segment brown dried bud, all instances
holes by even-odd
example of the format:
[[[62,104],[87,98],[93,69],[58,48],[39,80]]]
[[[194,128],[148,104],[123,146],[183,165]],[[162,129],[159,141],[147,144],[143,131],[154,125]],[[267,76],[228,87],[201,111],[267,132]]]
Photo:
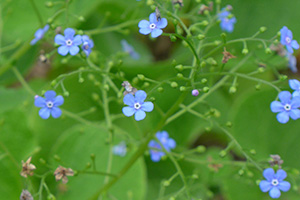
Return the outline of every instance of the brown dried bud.
[[[221,53],[224,55],[222,61],[222,63],[227,63],[229,59],[236,58],[235,56],[226,51],[226,48],[224,48],[224,52]]]
[[[184,0],[173,0],[173,5],[178,4],[182,7],[184,6],[183,1]]]
[[[137,91],[137,89],[131,86],[131,85],[128,81],[124,81],[122,84],[122,85],[125,89],[125,91],[123,93],[124,96],[130,93],[130,94],[135,95],[135,94]]]
[[[284,161],[280,159],[282,158],[278,155],[276,154],[274,155],[270,155],[270,156],[272,160],[270,162],[269,160],[269,164],[271,165],[272,168],[274,165],[278,165],[279,168],[281,168],[281,164],[282,165]]]
[[[31,194],[28,190],[22,190],[22,192],[20,196],[20,200],[34,200]]]
[[[155,9],[155,12],[157,21],[160,21],[161,19],[161,15],[159,10],[157,6]]]
[[[204,13],[204,11],[209,10],[207,11],[212,11],[213,9],[213,2],[211,2],[207,5],[209,6],[203,4],[200,6],[200,10],[198,11],[198,15],[199,14],[203,15]]]
[[[286,56],[287,52],[282,44],[278,44],[278,45],[271,44],[270,48],[271,50],[276,52],[279,56],[284,57]]]
[[[36,169],[35,165],[34,165],[30,163],[31,161],[31,157],[29,157],[27,161],[24,163],[23,159],[22,162],[22,170],[20,174],[22,176],[26,178],[27,178],[27,174],[28,175],[32,176],[33,174],[33,172],[32,171]]]
[[[62,181],[65,185],[68,181],[67,175],[68,176],[73,176],[74,174],[73,170],[70,168],[68,168],[68,169],[61,166],[60,166],[55,170],[54,174],[56,181],[58,181],[62,179]]]

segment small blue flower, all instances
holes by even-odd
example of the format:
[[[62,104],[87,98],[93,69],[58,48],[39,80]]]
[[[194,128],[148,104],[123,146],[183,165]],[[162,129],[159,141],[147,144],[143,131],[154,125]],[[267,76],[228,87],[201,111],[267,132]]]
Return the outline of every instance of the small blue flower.
[[[47,24],[46,23],[45,27],[37,30],[34,35],[36,37],[29,43],[32,45],[36,44],[36,42],[43,38],[45,33],[48,31],[50,26]]]
[[[293,35],[291,31],[285,26],[280,30],[281,36],[281,41],[280,41],[282,45],[286,45],[287,51],[291,53],[294,53],[293,48],[295,49],[299,49],[299,45],[297,41],[295,40],[293,40]]]
[[[296,79],[292,79],[290,80],[289,81],[289,85],[291,88],[291,89],[295,90],[292,95],[293,97],[297,97],[298,95],[300,98],[300,82]]]
[[[198,96],[199,94],[199,90],[195,89],[192,90],[192,95],[194,96]]]
[[[123,141],[121,142],[117,145],[116,144],[113,148],[113,153],[116,155],[123,157],[126,155],[127,151],[127,147],[125,142]]]
[[[75,30],[71,28],[67,28],[66,30],[65,28],[64,34],[65,36],[58,34],[55,37],[55,43],[61,45],[58,49],[58,53],[63,56],[65,56],[69,53],[74,56],[75,55],[79,52],[80,48],[78,47],[81,43],[82,45],[82,38],[80,35],[76,35],[74,38],[75,32]]]
[[[284,170],[280,169],[275,173],[273,169],[272,168],[268,168],[263,171],[263,175],[266,179],[267,180],[262,180],[259,185],[259,186],[263,193],[264,192],[268,192],[269,190],[269,194],[271,198],[279,198],[281,194],[280,190],[284,192],[287,192],[290,188],[291,186],[289,182],[285,181],[282,181],[287,177],[287,173]]]
[[[154,12],[155,13],[151,13],[149,17],[149,21],[145,20],[141,20],[138,25],[139,29],[140,28],[139,32],[142,34],[146,35],[150,33],[152,38],[155,38],[161,35],[164,32],[160,29],[162,29],[166,27],[168,23],[166,18],[162,18],[159,20],[157,20],[156,13]]]
[[[140,57],[140,55],[135,51],[133,47],[129,44],[128,43],[127,41],[123,39],[121,42],[122,48],[123,46],[123,51],[127,52],[132,58],[138,60]]]
[[[34,103],[36,107],[41,107],[40,111],[39,109],[39,114],[41,118],[46,119],[47,119],[50,117],[50,113],[51,114],[53,118],[57,118],[61,116],[62,112],[61,109],[58,108],[58,106],[61,106],[64,102],[64,98],[60,95],[56,96],[56,92],[51,90],[45,92],[45,98],[39,97],[41,96],[35,97],[35,101]]]
[[[133,115],[134,113],[135,117],[135,120],[138,121],[142,120],[146,117],[146,113],[144,112],[150,112],[153,110],[154,106],[152,102],[144,102],[145,98],[146,100],[147,94],[142,90],[138,90],[135,94],[135,96],[129,93],[130,94],[125,95],[123,100],[124,104],[128,105],[128,107],[123,107],[122,111],[124,114],[124,115],[128,117]]]
[[[176,147],[176,143],[174,139],[170,138],[169,137],[168,133],[166,131],[156,132],[156,138],[161,142],[163,146],[168,152]],[[152,149],[150,149],[150,153],[151,159],[153,162],[157,162],[160,161],[161,157],[165,155],[165,151],[164,153],[160,144],[154,140],[151,140],[148,145],[149,148],[153,148]]]
[[[289,117],[290,117],[294,120],[300,118],[300,110],[298,109],[300,106],[300,97],[296,96],[292,97],[291,93],[287,91],[283,91],[279,93],[278,97],[281,102],[277,101],[273,101],[270,106],[271,107],[271,111],[275,113],[279,112],[276,117],[277,117],[277,120],[281,123],[286,123],[289,121]]]
[[[83,43],[82,48],[86,55],[86,56],[90,56],[89,55],[91,52],[91,48],[95,47],[94,46],[94,45],[93,41],[86,35],[83,35],[82,37],[82,41]]]
[[[221,20],[220,25],[221,29],[224,31],[226,31],[230,33],[233,32],[234,26],[234,25],[236,22],[236,18],[234,17],[229,18],[229,16],[232,14],[227,10],[224,7],[218,15],[219,20]]]
[[[295,56],[291,53],[287,52],[286,56],[288,60],[288,66],[294,74],[295,73],[298,71],[297,66],[297,60]]]

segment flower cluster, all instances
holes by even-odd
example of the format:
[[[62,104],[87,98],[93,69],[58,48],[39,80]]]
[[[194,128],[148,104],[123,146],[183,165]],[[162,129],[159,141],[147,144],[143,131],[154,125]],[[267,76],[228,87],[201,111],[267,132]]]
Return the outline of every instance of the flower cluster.
[[[151,140],[148,145],[149,149],[150,147],[150,153],[151,159],[153,162],[157,162],[160,161],[161,157],[165,155],[165,151],[164,153],[163,150],[161,146],[157,141],[153,140]],[[176,147],[176,143],[174,139],[170,138],[169,137],[168,133],[166,131],[156,132],[156,137],[160,142],[163,146],[168,152]]]
[[[234,26],[234,25],[236,22],[236,18],[231,16],[232,14],[228,11],[230,6],[226,6],[228,7],[222,9],[220,13],[218,14],[218,18],[221,22],[220,21],[220,26],[223,31],[226,31],[230,33],[233,32]]]
[[[289,117],[295,120],[299,118],[300,118],[300,110],[297,108],[300,108],[300,82],[295,79],[291,79],[293,80],[289,80],[289,84],[291,88],[291,89],[295,90],[292,95],[289,91],[283,91],[279,93],[278,97],[280,101],[273,101],[270,106],[272,112],[277,113],[277,120],[281,123],[286,123],[289,121]]]
[[[60,47],[58,49],[58,53],[63,56],[65,56],[69,53],[73,56],[79,53],[80,49],[78,46],[82,44],[82,49],[86,55],[88,57],[91,52],[91,48],[95,47],[94,46],[94,44],[92,40],[86,35],[81,36],[79,35],[75,35],[75,30],[71,28],[68,28],[64,30],[64,36],[60,34],[58,34],[56,35],[54,40],[56,44],[60,45]]]
[[[166,27],[168,23],[166,18],[157,18],[155,11],[154,13],[151,13],[149,17],[149,21],[145,20],[141,20],[138,25],[139,29],[140,28],[139,32],[142,34],[147,35],[150,33],[152,38],[155,38],[161,35],[164,32],[160,29],[162,29]]]
[[[281,36],[281,41],[280,39],[281,44],[286,46],[286,48],[289,53],[293,53],[294,52],[293,49],[299,49],[299,45],[297,41],[295,40],[293,40],[293,35],[291,31],[285,26],[280,30]]]

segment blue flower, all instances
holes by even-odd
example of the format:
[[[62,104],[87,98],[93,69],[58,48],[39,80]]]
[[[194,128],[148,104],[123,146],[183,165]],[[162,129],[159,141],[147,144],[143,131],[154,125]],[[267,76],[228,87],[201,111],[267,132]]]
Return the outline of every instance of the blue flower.
[[[223,31],[226,31],[231,33],[232,31],[233,33],[234,25],[236,22],[236,18],[234,17],[229,18],[229,16],[232,14],[227,10],[225,9],[227,8],[223,8],[221,12],[218,15],[219,20],[221,20],[220,26]]]
[[[289,117],[290,117],[294,120],[300,118],[300,110],[298,109],[296,109],[300,107],[300,97],[296,96],[292,97],[291,93],[287,91],[283,91],[279,93],[278,97],[281,102],[277,101],[273,101],[270,106],[272,111],[272,112],[276,113],[279,112],[276,117],[277,117],[277,120],[281,123],[286,123],[289,121]]]
[[[140,57],[140,55],[136,52],[132,46],[128,44],[126,40],[123,39],[121,42],[121,44],[123,48],[123,50],[129,54],[132,58],[138,60]]]
[[[293,48],[295,49],[299,49],[299,45],[297,41],[295,40],[293,40],[293,36],[291,31],[285,26],[280,30],[281,36],[281,41],[280,41],[282,45],[286,45],[287,51],[291,53],[294,53]]]
[[[155,13],[151,13],[149,17],[149,21],[145,20],[141,20],[138,25],[139,29],[140,28],[139,32],[142,34],[146,35],[150,33],[151,33],[151,37],[155,38],[161,35],[164,32],[160,29],[162,29],[166,27],[168,23],[166,18],[162,18],[159,20],[157,20],[156,13],[154,12]]]
[[[46,23],[45,27],[37,30],[34,35],[36,37],[29,43],[32,45],[36,44],[36,42],[43,38],[45,33],[48,31],[50,26],[47,24]]]
[[[89,55],[91,52],[91,48],[95,47],[94,46],[94,45],[93,41],[86,35],[83,35],[82,37],[82,41],[83,43],[82,48],[86,55],[86,56],[90,56]]]
[[[134,113],[135,117],[135,120],[138,121],[142,120],[146,117],[146,113],[144,112],[150,112],[153,110],[154,106],[152,102],[144,102],[145,98],[146,100],[147,94],[142,90],[138,90],[135,94],[135,96],[129,93],[130,94],[125,95],[123,100],[124,104],[128,105],[128,107],[123,107],[122,111],[124,114],[124,115],[128,117],[133,115]]]
[[[292,72],[295,73],[298,71],[297,68],[297,60],[295,56],[291,53],[287,52],[286,56],[288,60],[288,65]]]
[[[127,151],[127,147],[125,142],[123,141],[121,142],[117,145],[116,144],[113,148],[113,153],[116,155],[123,157],[126,155]]]
[[[294,96],[292,97],[296,97],[299,96],[300,98],[300,82],[296,79],[293,79],[289,80],[289,85],[291,88],[291,89],[295,90],[292,95]]]
[[[78,46],[81,44],[82,44],[82,38],[80,35],[76,35],[74,38],[75,32],[75,30],[71,28],[67,28],[66,30],[65,28],[64,34],[65,36],[58,34],[55,37],[55,43],[61,45],[58,49],[58,53],[63,56],[67,55],[69,53],[74,56],[75,55],[80,51],[78,50],[80,50]]]
[[[176,147],[176,143],[174,139],[170,138],[169,137],[168,133],[166,131],[156,132],[156,137],[160,142],[163,146],[168,152]],[[148,145],[149,148],[151,148],[150,151],[151,160],[154,162],[156,162],[160,161],[161,157],[165,155],[165,151],[164,153],[160,144],[154,140],[151,140]]]
[[[62,112],[61,109],[58,108],[58,106],[61,106],[64,102],[64,98],[60,95],[56,96],[56,95],[55,91],[50,90],[46,92],[45,93],[45,98],[39,97],[41,96],[35,97],[35,101],[34,103],[36,107],[41,107],[40,111],[39,109],[39,114],[41,118],[46,119],[47,119],[50,117],[50,113],[51,114],[53,118],[57,118],[61,116]]]
[[[262,180],[259,185],[259,186],[263,193],[264,192],[268,192],[269,190],[269,194],[271,198],[279,198],[281,194],[280,190],[284,192],[287,192],[290,188],[291,186],[289,182],[285,181],[282,181],[287,177],[287,173],[284,170],[280,169],[275,173],[273,169],[272,168],[268,168],[263,171],[263,175],[266,179],[267,180]]]

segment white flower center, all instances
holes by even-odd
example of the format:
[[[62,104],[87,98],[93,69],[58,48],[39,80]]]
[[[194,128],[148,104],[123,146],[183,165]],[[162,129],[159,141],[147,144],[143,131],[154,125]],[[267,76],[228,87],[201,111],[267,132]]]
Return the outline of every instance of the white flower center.
[[[156,28],[156,24],[152,23],[151,25],[150,23],[150,29],[155,29]]]
[[[90,49],[89,48],[88,42],[84,42],[83,44],[83,48],[86,50]]]
[[[287,39],[285,39],[288,44],[291,42],[291,38],[287,37],[285,38]]]
[[[69,46],[71,46],[73,42],[72,43],[72,39],[71,41],[70,39],[66,41],[66,45]]]
[[[53,103],[52,101],[48,101],[46,104],[46,105],[48,108],[52,108],[54,104]]]
[[[284,109],[287,111],[291,110],[291,105],[290,104],[286,104],[285,106],[284,104]]]
[[[134,106],[135,109],[140,109],[141,107],[142,106],[138,103],[135,103]]]
[[[271,183],[272,183],[273,186],[277,186],[279,183],[279,182],[277,179],[273,179]]]

